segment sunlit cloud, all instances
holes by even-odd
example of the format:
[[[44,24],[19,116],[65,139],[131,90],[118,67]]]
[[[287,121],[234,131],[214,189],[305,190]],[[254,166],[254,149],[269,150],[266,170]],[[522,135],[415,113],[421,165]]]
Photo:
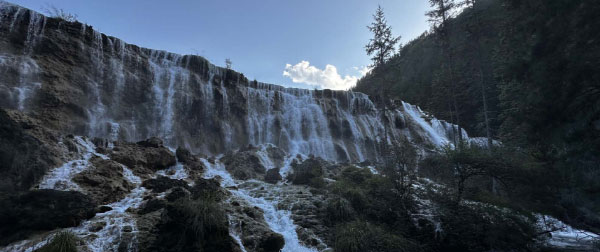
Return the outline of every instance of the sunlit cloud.
[[[289,77],[295,83],[301,83],[325,89],[342,90],[346,90],[356,85],[356,83],[360,77],[364,76],[370,69],[366,67],[354,67],[353,69],[357,71],[359,75],[346,75],[342,77],[335,66],[327,64],[324,69],[320,69],[303,60],[295,65],[288,64],[287,63],[283,72],[283,76]]]

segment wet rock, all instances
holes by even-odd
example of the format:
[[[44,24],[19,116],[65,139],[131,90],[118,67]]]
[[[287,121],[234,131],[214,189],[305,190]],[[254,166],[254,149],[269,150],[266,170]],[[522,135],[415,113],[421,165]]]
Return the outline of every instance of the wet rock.
[[[163,176],[159,176],[155,179],[151,179],[145,180],[142,184],[143,187],[153,190],[153,192],[159,193],[164,192],[172,188],[177,187],[182,187],[187,188],[188,186],[186,182],[182,180],[171,179],[167,177]]]
[[[269,158],[273,163],[275,167],[282,167],[286,156],[286,152],[282,150],[282,149],[272,145],[271,145],[266,148],[266,150]]]
[[[147,176],[154,171],[165,169],[176,164],[176,157],[169,149],[156,142],[160,140],[152,139],[154,140],[149,139],[138,143],[139,144],[120,143],[115,147],[110,155],[111,159],[123,164],[132,170],[137,176]]]
[[[133,228],[130,226],[124,226],[122,230],[123,232],[127,232],[128,233],[133,231]]]
[[[190,162],[191,161],[195,161],[196,158],[194,157],[188,149],[182,147],[178,147],[176,150],[176,156],[179,162],[186,163]]]
[[[282,180],[282,176],[280,174],[280,169],[278,168],[274,168],[268,170],[265,176],[265,182],[269,183],[274,184]]]
[[[150,147],[155,148],[164,147],[163,145],[163,141],[160,138],[154,137],[149,138],[149,139],[137,142],[137,145],[145,147]]]
[[[250,179],[260,179],[266,171],[265,167],[261,163],[258,157],[251,151],[239,151],[241,152],[229,153],[221,159],[226,169],[232,174],[234,178],[239,179],[245,180]]]
[[[164,200],[156,199],[151,199],[142,204],[138,211],[138,214],[144,215],[158,210],[162,209],[166,206],[166,202],[162,201]]]
[[[102,138],[96,138],[98,137],[94,138],[90,141],[96,146],[96,152],[104,154],[107,154],[109,148],[110,142],[108,139]]]
[[[201,174],[204,169],[204,167],[202,163],[199,158],[195,156],[188,150],[184,148],[180,147],[178,147],[176,151],[177,160],[182,163],[183,163],[185,168],[192,179],[196,179],[201,178]]]
[[[284,239],[282,235],[277,233],[269,233],[259,241],[258,247],[258,251],[271,252],[277,252],[281,250],[284,247],[285,243]]]
[[[106,226],[106,222],[100,221],[102,222],[96,222],[91,225],[88,229],[88,231],[93,232],[97,232],[101,230]]]
[[[42,178],[46,171],[58,166],[62,163],[60,158],[62,151],[58,145],[59,139],[55,133],[42,127],[38,121],[19,112],[0,109],[0,165],[0,190],[5,192],[12,191],[27,190],[37,183]]]
[[[4,195],[0,201],[0,242],[0,246],[5,245],[13,241],[23,239],[35,232],[51,230],[58,228],[77,226],[81,221],[93,217],[95,214],[96,205],[90,197],[79,192],[48,190],[35,190],[13,195]]]
[[[96,211],[96,213],[104,213],[112,210],[113,208],[109,206],[103,205],[104,206],[99,206]]]
[[[94,157],[90,160],[94,167],[87,169],[73,177],[73,181],[83,188],[87,194],[91,196],[95,201],[101,204],[106,204],[117,201],[125,197],[135,186],[124,178],[122,165],[112,160],[105,160],[99,157]]]

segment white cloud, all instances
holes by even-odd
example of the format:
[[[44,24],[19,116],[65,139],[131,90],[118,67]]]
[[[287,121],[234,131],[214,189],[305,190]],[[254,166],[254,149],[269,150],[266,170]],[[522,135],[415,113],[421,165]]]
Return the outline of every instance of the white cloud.
[[[371,69],[365,67],[360,68],[354,67],[355,70],[359,72],[359,76],[346,75],[343,77],[339,74],[335,66],[327,64],[323,70],[311,65],[308,61],[304,61],[304,60],[294,65],[288,64],[287,63],[283,72],[283,76],[291,78],[294,83],[304,83],[313,86],[317,86],[324,89],[346,90],[355,85],[358,79]]]
[[[368,66],[364,66],[362,67],[353,67],[355,70],[359,72],[361,77],[365,75],[373,69],[373,68]]]

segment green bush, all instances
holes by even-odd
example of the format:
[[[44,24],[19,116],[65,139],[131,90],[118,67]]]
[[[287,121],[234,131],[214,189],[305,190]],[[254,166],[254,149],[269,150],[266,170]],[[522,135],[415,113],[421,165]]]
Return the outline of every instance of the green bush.
[[[231,251],[235,243],[229,235],[229,225],[227,220],[227,216],[219,202],[215,201],[214,198],[200,198],[196,200],[182,199],[166,206],[166,213],[162,218],[162,222],[159,226],[159,236],[157,239],[154,250],[167,251]]]
[[[373,177],[373,175],[368,169],[355,167],[356,166],[350,166],[341,171],[340,178],[341,179],[357,184],[362,184],[369,179]]]
[[[324,174],[322,160],[315,158],[311,158],[313,159],[308,159],[301,163],[294,162],[292,165],[293,172],[289,174],[287,179],[291,181],[294,184],[300,184],[309,185],[317,188],[321,188],[325,186],[325,183],[323,179]]]
[[[534,242],[535,230],[533,226],[533,218],[509,210],[505,208],[499,208],[493,205],[470,202],[460,205],[440,205],[442,228],[443,232],[441,250],[446,251],[524,251]]]
[[[352,222],[340,225],[336,228],[335,239],[335,251],[352,252],[385,252],[390,251],[399,252],[422,251],[418,243],[387,231],[381,227],[373,225],[367,222],[357,221]]]
[[[330,199],[327,203],[327,214],[328,220],[333,223],[337,222],[341,222],[353,220],[355,217],[355,213],[349,201],[341,197],[337,197],[333,199]]]
[[[58,233],[53,237],[51,241],[35,252],[77,252],[77,247],[76,249],[78,238],[74,234],[68,231],[63,231]]]

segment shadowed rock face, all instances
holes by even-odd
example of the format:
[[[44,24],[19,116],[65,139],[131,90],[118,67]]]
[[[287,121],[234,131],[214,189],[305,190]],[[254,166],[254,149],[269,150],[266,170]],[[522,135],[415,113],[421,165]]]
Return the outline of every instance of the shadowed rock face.
[[[123,173],[122,165],[112,160],[105,160],[95,156],[91,161],[94,168],[86,170],[76,175],[72,180],[81,186],[98,204],[106,204],[117,201],[123,198],[134,186],[124,178]]]
[[[0,195],[0,203],[2,207],[0,211],[0,246],[6,245],[10,242],[17,240],[22,239],[35,232],[53,230],[51,229],[77,226],[83,220],[88,219],[94,216],[96,205],[91,198],[79,192],[71,192],[51,190],[35,190],[13,195]]]
[[[65,133],[133,142],[155,136],[164,139],[165,145],[175,148],[179,146],[187,148],[194,153],[217,154],[245,146],[272,143],[289,153],[312,154],[329,160],[358,161],[376,158],[386,131],[389,138],[408,138],[412,140],[439,143],[432,133],[415,121],[403,106],[385,112],[385,116],[365,94],[345,91],[291,89],[247,80],[243,74],[214,66],[200,56],[181,55],[138,47],[97,32],[90,26],[45,17],[29,10],[0,2],[0,107],[24,111],[37,117],[46,125]],[[439,121],[434,131],[446,142],[453,126]]]
[[[27,190],[37,182],[48,170],[57,166],[62,163],[61,156],[61,149],[58,145],[59,138],[53,133],[40,126],[35,120],[16,111],[7,111],[0,108],[0,191],[9,191]],[[65,139],[65,144],[69,143],[68,139]]]

